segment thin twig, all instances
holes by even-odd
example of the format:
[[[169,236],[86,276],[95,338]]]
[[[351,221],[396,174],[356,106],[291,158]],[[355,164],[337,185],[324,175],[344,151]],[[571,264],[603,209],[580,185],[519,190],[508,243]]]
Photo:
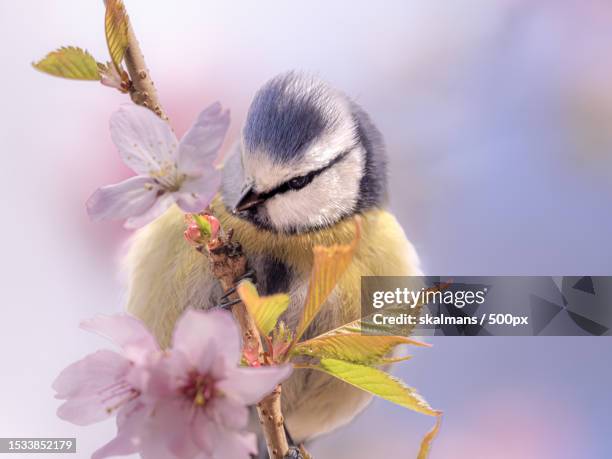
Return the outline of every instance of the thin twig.
[[[284,427],[284,421],[281,409],[281,385],[278,385],[273,392],[260,401],[257,406],[258,413],[266,441],[269,455],[271,459],[282,459],[287,453],[289,449]]]
[[[149,108],[164,120],[169,120],[160,104],[155,86],[145,62],[144,57],[130,21],[128,17],[127,26],[128,46],[125,53],[125,60],[127,71],[130,76],[131,84],[129,91],[132,101],[137,104]]]
[[[128,47],[125,54],[125,61],[128,73],[131,79],[130,96],[134,103],[149,108],[164,120],[168,119],[159,101],[156,89],[145,62],[143,54],[131,24],[128,18]],[[231,240],[232,231],[227,231],[227,237],[217,239],[208,246],[213,274],[219,281],[224,291],[228,291],[246,271],[246,258],[240,245]],[[279,384],[273,392],[258,403],[257,410],[269,453],[271,459],[282,459],[287,453],[289,448],[284,428],[284,420],[281,410],[281,387]],[[232,307],[232,312],[241,329],[244,347],[258,352],[255,354],[263,358],[263,349],[260,335],[252,318],[241,301]],[[232,300],[239,300],[238,294],[234,293],[228,298]]]
[[[239,278],[246,272],[246,258],[239,243],[231,241],[231,230],[226,237],[217,239],[208,244],[212,272],[219,281],[224,291],[231,289]],[[260,401],[257,405],[258,414],[267,445],[269,455],[271,459],[281,459],[287,454],[289,447],[284,428],[284,420],[281,410],[281,386],[277,385],[273,392]],[[249,349],[262,360],[263,352],[261,337],[253,320],[243,303],[239,302],[232,307],[232,312],[241,328],[243,339],[243,347]],[[234,293],[229,296],[229,300],[239,300],[238,294]]]
[[[234,287],[235,283],[246,271],[246,258],[239,243],[231,241],[231,232],[229,232],[230,237],[220,237],[212,241],[207,245],[213,275],[218,279],[224,292]],[[243,335],[243,347],[256,351],[256,355],[263,356],[263,350],[260,336],[252,317],[248,313],[245,306],[242,302],[239,302],[232,307],[232,311],[241,328]],[[240,299],[237,293],[233,293],[227,298],[231,301]]]

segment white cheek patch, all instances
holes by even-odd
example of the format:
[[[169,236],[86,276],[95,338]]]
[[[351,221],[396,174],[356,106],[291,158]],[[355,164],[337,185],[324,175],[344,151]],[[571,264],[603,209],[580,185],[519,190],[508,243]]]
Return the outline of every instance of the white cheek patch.
[[[276,228],[281,231],[285,230],[302,229],[330,225],[353,212],[359,197],[360,182],[363,174],[364,158],[364,152],[361,147],[351,152],[341,161],[322,173],[303,189],[296,191],[289,191],[270,198],[264,205],[271,223]]]

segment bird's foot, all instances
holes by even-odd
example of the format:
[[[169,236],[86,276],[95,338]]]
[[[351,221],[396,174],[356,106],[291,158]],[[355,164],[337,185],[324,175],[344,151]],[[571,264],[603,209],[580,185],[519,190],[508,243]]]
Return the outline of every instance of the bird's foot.
[[[248,269],[245,273],[236,280],[236,284],[243,280],[248,279],[253,283],[256,283],[257,281],[256,277],[256,273],[254,269]]]
[[[227,290],[220,299],[223,302],[229,298],[229,296],[236,292],[237,286],[237,284],[243,280],[248,279],[252,281],[254,283],[256,283],[255,270],[251,269],[247,271],[243,275],[236,279],[236,285]]]
[[[241,300],[239,299],[231,300],[225,299],[227,300],[223,301],[216,306],[217,309],[230,310],[232,306],[241,302]]]
[[[241,301],[240,299],[230,300],[229,297],[236,292],[237,284],[243,280],[248,279],[255,283],[256,283],[256,277],[254,269],[249,269],[241,276],[236,280],[236,285],[227,290],[220,298],[220,302],[216,307],[220,309],[230,310],[233,305],[237,304]]]
[[[283,459],[306,459],[302,453],[301,449],[299,447],[295,446],[290,446],[288,452],[284,455]]]

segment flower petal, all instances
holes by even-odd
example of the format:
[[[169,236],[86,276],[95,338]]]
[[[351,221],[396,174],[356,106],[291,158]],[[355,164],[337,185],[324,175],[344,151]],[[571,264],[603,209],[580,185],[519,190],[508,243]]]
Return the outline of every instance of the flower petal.
[[[185,355],[179,350],[174,350],[162,354],[158,354],[159,358],[151,363],[144,371],[136,372],[130,372],[128,377],[130,382],[142,390],[142,397],[145,402],[155,402],[157,399],[174,396],[183,384],[186,376],[192,368]]]
[[[190,459],[196,456],[199,450],[192,440],[191,421],[193,413],[191,404],[184,404],[185,400],[179,398],[167,399],[159,399],[152,414],[147,421],[143,437],[142,447],[140,451],[143,459]]]
[[[254,368],[238,367],[230,369],[226,378],[217,383],[217,387],[220,391],[246,405],[252,405],[258,402],[272,391],[276,385],[285,380],[292,372],[292,365],[279,365],[277,366],[265,366]]]
[[[219,310],[207,311],[188,309],[177,322],[173,337],[173,348],[180,350],[187,356],[191,363],[197,367],[200,372],[206,373],[214,362],[221,359],[226,361],[230,364],[237,366],[240,360],[240,337],[237,325],[229,312]]]
[[[193,428],[193,440],[203,453],[205,458],[210,457],[216,459],[247,459],[257,454],[257,439],[254,433],[244,433],[231,429],[227,429],[204,416],[199,416],[194,419]]]
[[[125,104],[111,116],[110,124],[111,136],[118,149],[123,161],[138,174],[149,175],[153,172],[159,171],[168,166],[176,163],[178,141],[169,124],[158,117],[149,109],[133,104]]]
[[[207,415],[199,415],[194,417],[191,430],[192,434],[192,439],[196,446],[206,455],[205,457],[211,456],[214,449],[214,444],[215,440],[214,435],[215,428],[214,423]]]
[[[172,194],[167,193],[158,197],[155,203],[145,212],[139,215],[128,218],[124,225],[125,228],[132,229],[140,228],[160,217],[168,209],[174,204],[175,200]]]
[[[99,422],[104,420],[111,416],[111,412],[107,409],[110,407],[105,405],[98,396],[94,395],[72,398],[64,402],[57,410],[57,416],[62,419],[80,426],[84,426]]]
[[[178,148],[178,168],[179,172],[189,175],[198,175],[210,168],[215,160],[225,137],[230,121],[229,111],[222,111],[221,105],[218,102],[213,104],[200,113],[195,123],[182,139]]]
[[[125,378],[131,367],[130,361],[113,351],[103,350],[87,356],[64,369],[53,383],[53,387],[57,392],[56,398],[67,399],[57,410],[58,417],[78,425],[86,425],[103,420],[110,416],[109,408],[130,394],[130,387]]]
[[[242,433],[220,427],[215,425],[214,433],[215,437],[214,442],[215,447],[213,455],[214,459],[250,459],[253,455],[257,454],[257,439],[255,434],[251,433]]]
[[[147,417],[148,411],[144,405],[138,401],[134,401],[121,408],[117,416],[117,434],[115,438],[94,452],[91,459],[101,459],[109,457],[128,455],[139,451],[142,440],[141,436],[141,432]]]
[[[199,177],[188,177],[180,188],[180,191],[176,193],[176,199],[177,203],[182,210],[189,213],[195,213],[203,211],[210,203],[219,189],[221,182],[221,174],[219,170],[212,169],[208,172]]]
[[[143,214],[149,210],[155,203],[157,199],[158,192],[160,188],[151,178],[142,176],[135,176],[117,184],[99,188],[88,200],[86,205],[88,213],[91,219],[95,221],[110,219],[123,219]]]
[[[210,418],[216,423],[233,430],[242,430],[247,426],[249,417],[249,409],[241,403],[233,399],[226,397],[216,397],[210,401],[210,406],[207,407]]]
[[[129,362],[126,358],[115,352],[108,350],[100,350],[72,364],[63,370],[53,383],[52,388],[57,392],[56,398],[63,399],[97,393],[102,389],[111,385],[122,379],[127,373],[130,366]]]
[[[119,314],[111,316],[99,315],[92,319],[84,321],[80,324],[81,328],[101,335],[113,341],[123,349],[125,356],[129,359],[139,363],[144,362],[149,353],[159,351],[159,347],[155,339],[149,331],[141,321],[127,314]]]

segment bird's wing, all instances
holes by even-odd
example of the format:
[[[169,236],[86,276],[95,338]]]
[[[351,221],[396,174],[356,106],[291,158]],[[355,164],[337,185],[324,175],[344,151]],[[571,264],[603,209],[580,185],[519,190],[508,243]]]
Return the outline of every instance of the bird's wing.
[[[185,242],[183,235],[185,227],[183,214],[175,205],[158,219],[135,234],[131,240],[129,250],[124,262],[128,285],[127,311],[144,321],[164,347],[170,344],[171,336],[176,320],[187,307],[208,308],[214,301],[215,290],[219,288],[209,271],[208,259]]]

